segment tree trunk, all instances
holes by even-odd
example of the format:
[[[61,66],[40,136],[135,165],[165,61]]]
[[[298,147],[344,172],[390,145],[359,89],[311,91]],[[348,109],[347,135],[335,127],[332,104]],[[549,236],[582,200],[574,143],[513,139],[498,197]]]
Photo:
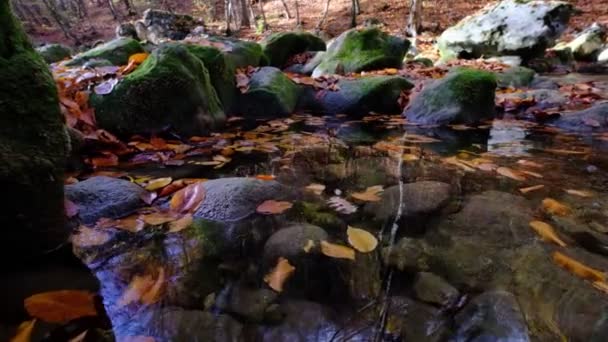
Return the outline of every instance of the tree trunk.
[[[231,12],[232,14],[231,6],[232,8],[231,0],[225,0],[224,2],[224,6],[226,26],[225,34],[228,36],[231,35],[231,30],[230,26],[231,22]]]
[[[114,19],[117,20],[119,19],[118,14],[115,6],[113,2],[113,0],[107,0],[107,3],[110,10]]]
[[[421,29],[422,1],[423,0],[409,0],[409,14],[408,21],[406,29],[406,33],[411,36],[415,38],[417,34]]]
[[[265,14],[264,9],[264,0],[259,0],[260,13],[262,18],[262,26],[264,31],[268,28],[268,24],[267,23]]]
[[[46,6],[54,20],[55,20],[59,27],[63,32],[66,38],[74,40],[78,45],[80,43],[78,38],[71,32],[71,28],[70,24],[68,20],[64,18],[55,6],[56,5],[50,1],[52,0],[43,0],[44,5]]]
[[[284,8],[285,13],[288,19],[291,19],[292,17],[287,4],[285,0],[281,0],[282,4]]]
[[[355,9],[356,15],[359,15],[361,13],[360,10],[360,1],[358,0],[354,0]]]
[[[135,10],[133,5],[130,0],[123,0],[123,4],[124,4],[126,11],[127,9],[128,16],[133,16],[137,14]]]
[[[323,26],[325,22],[329,11],[330,5],[330,0],[327,0],[325,6],[323,14],[321,19],[317,25],[315,29],[320,30],[322,26]]]
[[[295,0],[295,4],[296,18],[296,28],[301,30],[302,26],[299,9],[299,4],[298,0]]]
[[[356,7],[356,0],[352,0],[351,9],[351,23],[350,27],[353,28],[357,26],[356,18],[357,14]]]
[[[240,12],[241,20],[241,27],[247,27],[247,28],[251,27],[251,22],[249,17],[248,4],[248,0],[239,0],[239,2],[241,13]]]

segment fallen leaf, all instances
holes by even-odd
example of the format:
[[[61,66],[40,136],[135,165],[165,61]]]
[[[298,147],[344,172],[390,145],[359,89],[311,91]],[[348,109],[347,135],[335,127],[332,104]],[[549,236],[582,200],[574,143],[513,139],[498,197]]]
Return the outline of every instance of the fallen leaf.
[[[117,303],[118,307],[123,307],[135,302],[140,302],[148,305],[153,304],[159,300],[162,288],[165,281],[164,267],[159,267],[156,273],[157,273],[155,277],[149,274],[145,275],[135,275],[132,279],[127,288]]]
[[[378,244],[378,240],[370,233],[365,230],[358,228],[348,226],[347,231],[348,243],[358,251],[364,253],[368,253],[376,249]]]
[[[95,94],[100,95],[106,95],[111,93],[118,82],[118,79],[113,78],[100,83],[94,87],[94,90]]]
[[[306,253],[310,253],[313,248],[315,247],[315,243],[314,241],[309,239],[310,240],[307,240],[306,244],[303,248],[303,249]]]
[[[148,58],[149,54],[144,52],[145,53],[137,53],[130,56],[128,60],[129,63],[133,62],[139,64],[143,63],[147,58]]]
[[[142,217],[138,214],[134,214],[123,218],[117,219],[102,218],[98,220],[95,227],[103,229],[104,228],[115,228],[127,231],[134,233],[141,231],[145,227],[145,223]]]
[[[188,185],[183,178],[179,180],[173,181],[172,183],[162,189],[158,194],[159,197],[164,197],[172,194]]]
[[[37,319],[33,319],[33,320],[22,322],[17,329],[15,336],[14,336],[8,341],[11,342],[30,342],[31,340],[31,336]]]
[[[266,175],[262,174],[260,175],[256,175],[255,178],[260,180],[269,181],[273,180],[277,177],[273,175]]]
[[[355,250],[346,246],[330,243],[326,241],[321,241],[320,246],[321,244],[321,252],[328,257],[344,259],[355,260]]]
[[[566,243],[559,237],[552,226],[544,222],[535,220],[529,223],[530,227],[534,229],[543,239],[554,243],[562,247],[567,247]]]
[[[170,202],[170,207],[171,211],[178,213],[191,213],[197,210],[204,200],[205,199],[206,191],[203,182],[196,182],[185,187],[174,194]]]
[[[148,205],[151,205],[154,201],[154,200],[160,195],[155,192],[146,192],[141,195],[140,194],[140,199],[145,203]]]
[[[524,176],[519,172],[514,170],[507,167],[498,167],[496,170],[497,173],[508,178],[510,178],[518,181],[522,181],[526,180],[525,176]]]
[[[140,218],[142,220],[147,224],[152,225],[160,225],[171,222],[177,220],[177,216],[173,213],[167,212],[154,212],[149,214],[141,215]]]
[[[525,174],[529,175],[536,178],[543,178],[543,175],[538,173],[526,170],[522,170],[521,172]]]
[[[111,235],[106,232],[96,229],[92,229],[85,226],[81,225],[78,229],[77,233],[71,236],[71,240],[72,244],[78,247],[89,247],[96,246],[104,244],[110,240]]]
[[[277,292],[282,292],[284,284],[295,271],[295,267],[291,265],[287,259],[283,257],[279,257],[276,265],[271,272],[267,274],[264,278],[264,282],[271,288]]]
[[[181,231],[187,228],[191,225],[193,221],[193,216],[190,214],[188,214],[183,217],[175,221],[171,222],[170,221],[168,233],[173,233]]]
[[[591,192],[585,190],[567,189],[566,188],[565,192],[571,195],[573,195],[581,197],[586,197],[586,198],[590,197],[594,197],[594,194]]]
[[[517,163],[518,164],[529,167],[538,168],[543,168],[543,165],[532,161],[521,159],[522,160],[518,160]]]
[[[582,155],[587,154],[590,152],[588,151],[577,151],[573,150],[557,149],[544,149],[543,151],[556,154],[567,155]]]
[[[357,207],[346,200],[338,196],[334,196],[327,200],[328,205],[337,212],[342,214],[346,214],[347,215],[355,213],[358,209]]]
[[[539,190],[545,187],[545,186],[541,184],[542,185],[538,185],[526,187],[520,188],[519,191],[523,194],[525,194],[534,191]]]
[[[605,293],[606,294],[608,294],[608,283],[601,281],[593,281],[592,283],[593,287]]]
[[[94,157],[88,160],[89,163],[95,167],[102,167],[117,166],[119,162],[118,158],[119,157],[114,154],[109,152],[102,152],[102,156]]]
[[[381,200],[381,198],[377,195],[383,191],[383,187],[381,185],[377,185],[377,186],[368,187],[364,192],[358,192],[351,194],[351,198],[352,197],[358,200],[368,202],[376,202]]]
[[[313,193],[317,195],[321,195],[325,189],[326,187],[326,186],[322,184],[312,183],[304,188],[305,190]]]
[[[554,199],[550,198],[545,198],[542,202],[542,209],[546,212],[553,215],[562,216],[566,216],[570,214],[571,213],[571,209],[567,206],[561,203]]]
[[[556,264],[560,266],[574,274],[584,279],[594,282],[606,282],[606,275],[602,272],[598,270],[592,268],[581,263],[560,252],[557,251],[553,253],[553,259]]]
[[[420,160],[420,159],[419,155],[414,154],[410,153],[406,153],[402,155],[402,160],[406,162],[416,161]]]
[[[293,204],[289,202],[283,201],[269,200],[265,201],[257,207],[256,211],[261,214],[268,215],[276,214],[280,214],[289,209],[292,208]]]
[[[24,306],[29,315],[36,318],[49,323],[54,323],[63,324],[78,318],[90,316],[96,316],[97,312],[95,307],[94,296],[91,292],[79,290],[61,290],[55,291],[40,293],[24,299]]]
[[[154,191],[163,188],[168,185],[172,182],[172,178],[170,177],[164,177],[162,178],[154,179],[148,182],[148,183],[145,187],[146,190],[150,191]]]

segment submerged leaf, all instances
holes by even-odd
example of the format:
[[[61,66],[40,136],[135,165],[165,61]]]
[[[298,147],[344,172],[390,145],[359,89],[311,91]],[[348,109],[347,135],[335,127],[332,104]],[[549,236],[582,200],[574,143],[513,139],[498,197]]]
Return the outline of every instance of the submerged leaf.
[[[71,241],[74,246],[83,248],[95,246],[102,245],[109,241],[111,237],[108,233],[100,230],[88,228],[82,224],[78,229],[77,233],[71,236]]]
[[[65,323],[78,318],[97,315],[94,300],[94,296],[91,292],[78,290],[61,290],[57,291],[46,292],[34,295],[25,299],[24,304],[26,310],[30,316],[37,318],[50,323]]]
[[[535,220],[529,223],[530,227],[534,229],[543,239],[554,243],[562,247],[567,247],[566,243],[559,237],[552,226],[544,222]]]
[[[127,289],[120,298],[117,303],[118,307],[122,307],[138,301],[144,304],[150,305],[156,302],[160,299],[161,290],[165,281],[165,273],[164,268],[159,267],[155,278],[151,275],[135,275],[132,279]]]
[[[355,260],[355,251],[351,248],[341,245],[330,243],[326,241],[321,241],[321,252],[325,255],[329,257],[343,259]]]
[[[592,268],[581,263],[562,253],[556,251],[553,254],[553,259],[555,263],[569,271],[574,274],[584,279],[594,282],[606,282],[606,275],[602,272],[598,270]]]
[[[181,231],[187,228],[192,224],[193,220],[192,214],[188,214],[183,217],[177,220],[170,223],[168,233],[173,233]]]
[[[267,274],[264,278],[264,282],[271,288],[277,292],[282,292],[284,284],[295,271],[295,267],[291,265],[287,259],[283,257],[279,257],[276,265],[271,272]]]
[[[378,240],[370,233],[365,230],[358,228],[348,226],[347,231],[348,243],[358,251],[363,253],[367,253],[375,250],[378,244]]]
[[[571,214],[571,209],[567,206],[561,203],[554,199],[550,198],[545,198],[542,202],[542,207],[544,211],[550,214],[558,216],[566,216],[570,214]]]
[[[293,204],[289,202],[283,201],[268,200],[265,201],[257,207],[256,211],[261,214],[267,215],[280,214],[291,208],[292,208]]]
[[[33,319],[33,320],[22,322],[17,329],[15,336],[14,336],[8,341],[11,342],[30,342],[31,340],[31,336],[37,319]]]

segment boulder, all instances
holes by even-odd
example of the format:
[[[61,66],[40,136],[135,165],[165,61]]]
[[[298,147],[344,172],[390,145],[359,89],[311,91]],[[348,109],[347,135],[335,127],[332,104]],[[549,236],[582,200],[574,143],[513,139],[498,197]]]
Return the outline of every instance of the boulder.
[[[442,79],[433,81],[427,84],[423,89],[411,102],[409,106],[405,109],[404,114],[408,121],[418,124],[444,124],[461,123],[470,124],[494,117],[496,78],[494,74],[485,71],[461,68],[451,72]]]
[[[66,242],[69,234],[64,228],[64,194],[63,189],[64,169],[67,157],[68,139],[60,109],[56,86],[47,64],[41,56],[36,53],[19,22],[11,13],[9,1],[0,1],[0,80],[0,164],[0,187],[7,197],[3,204],[0,225],[5,228],[0,249],[0,264],[10,265],[36,257],[53,250]]]
[[[367,28],[360,30],[353,29],[346,31],[336,38],[328,47],[321,62],[313,71],[313,77],[330,74],[342,74],[387,68],[400,68],[404,57],[409,47],[410,42],[383,32],[376,28]]]
[[[37,48],[36,50],[44,59],[49,64],[58,62],[71,57],[72,53],[71,49],[66,46],[59,44],[47,44]]]
[[[346,114],[354,116],[361,116],[366,115],[371,112],[382,113],[397,113],[400,109],[398,101],[402,92],[411,88],[414,86],[406,79],[399,76],[369,76],[355,79],[340,79],[338,82],[338,90],[325,90],[315,91],[310,87],[304,88],[304,94],[300,101],[300,106],[306,109],[329,114]]]
[[[318,254],[320,241],[326,241],[330,238],[326,231],[319,227],[307,224],[297,224],[292,226],[283,228],[274,233],[266,242],[264,249],[264,260],[270,265],[274,266],[279,257],[283,257],[288,259],[293,264],[297,263],[298,259],[308,255]],[[309,245],[311,240],[314,247],[307,251],[305,251],[305,247]]]
[[[211,46],[217,48],[223,52],[227,59],[237,68],[244,68],[248,66],[264,66],[268,64],[268,60],[261,45],[256,42],[215,36],[207,36],[203,38],[192,37],[185,40],[186,43],[196,45]]]
[[[608,63],[608,47],[607,47],[598,55],[597,59],[598,63],[603,64],[604,64]]]
[[[134,23],[128,22],[127,23],[123,23],[118,25],[115,30],[116,36],[117,38],[121,38],[123,37],[128,38],[139,39]]]
[[[434,274],[427,272],[419,272],[417,275],[413,285],[413,290],[415,294],[416,298],[424,302],[445,307],[450,307],[456,303],[460,296],[458,290],[456,289],[442,278]]]
[[[134,54],[144,52],[143,48],[138,41],[131,38],[118,38],[100,45],[92,49],[77,55],[65,65],[72,66],[79,66],[92,59],[105,59],[118,66],[127,64],[130,56]]]
[[[156,50],[133,72],[121,80],[114,88],[110,94],[104,95],[93,94],[90,99],[90,103],[96,112],[96,118],[99,126],[113,133],[126,136],[138,133],[152,133],[171,129],[184,136],[202,134],[222,125],[225,119],[220,102],[212,85],[205,65],[185,48],[181,46],[169,45]]]
[[[566,2],[556,1],[537,1],[504,0],[500,2],[491,4],[472,15],[466,17],[458,23],[444,31],[438,40],[438,46],[443,60],[454,58],[477,58],[484,56],[517,55],[526,60],[536,56],[542,56],[546,48],[552,46],[554,42],[563,32],[574,7]]]
[[[310,33],[302,31],[297,31],[295,32],[283,32],[275,33],[267,37],[262,43],[264,54],[269,58],[269,65],[281,68],[283,67],[290,57],[297,54],[308,51],[323,51],[326,49],[325,42],[320,38]]]
[[[283,117],[293,113],[298,100],[299,90],[298,86],[282,72],[278,69],[273,67],[262,67],[253,74],[249,80],[248,89],[245,93],[240,95],[239,104],[240,112],[248,118],[268,118]]]
[[[498,87],[513,87],[517,88],[528,87],[532,82],[536,74],[534,70],[524,67],[519,66],[515,67],[512,67],[496,75],[497,83]]]
[[[200,21],[189,15],[173,13],[166,11],[151,9],[147,9],[143,15],[143,19],[137,21],[135,24],[136,33],[140,40],[147,40],[154,44],[158,44],[166,40],[181,40],[185,38],[195,26],[200,25]]]
[[[606,131],[608,128],[608,102],[601,102],[603,103],[598,103],[587,109],[570,113],[564,113],[556,120],[552,124],[560,128],[571,131],[582,132],[587,132]]]
[[[106,218],[115,219],[126,216],[145,205],[141,198],[148,192],[140,186],[125,180],[109,177],[101,176],[97,176],[74,184],[66,185],[65,190],[66,198],[75,204],[78,209],[78,216],[82,222],[87,225],[93,225],[101,218]]]
[[[587,28],[577,36],[571,42],[558,44],[552,49],[557,51],[562,50],[569,49],[575,59],[583,61],[595,61],[604,46],[607,33],[607,28],[600,24],[594,23],[589,27]]]

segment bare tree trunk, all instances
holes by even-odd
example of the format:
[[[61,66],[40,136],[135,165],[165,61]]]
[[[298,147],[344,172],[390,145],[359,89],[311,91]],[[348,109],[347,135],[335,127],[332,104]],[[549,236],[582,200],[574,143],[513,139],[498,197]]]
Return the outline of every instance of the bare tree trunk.
[[[354,0],[355,11],[356,15],[359,15],[360,13],[360,1],[358,0]]]
[[[357,14],[356,7],[356,0],[352,0],[351,9],[351,28],[353,28],[357,26],[356,19]]]
[[[123,3],[127,11],[128,15],[129,16],[133,16],[137,14],[135,10],[133,5],[130,0],[123,0]]]
[[[241,13],[240,12],[241,20],[241,27],[247,27],[247,28],[251,27],[251,22],[249,17],[248,4],[247,6],[248,0],[239,0],[239,2]]]
[[[321,19],[317,25],[316,28],[319,31],[325,22],[329,11],[330,5],[330,0],[327,0],[325,6],[323,14]]]
[[[70,32],[71,28],[69,21],[62,16],[55,6],[56,5],[50,1],[52,0],[42,0],[45,6],[46,6],[54,20],[55,20],[59,27],[63,32],[66,38],[74,40],[79,45],[79,40],[74,34]]]
[[[415,38],[416,38],[417,34],[421,29],[422,1],[423,0],[409,0],[409,16],[406,31],[407,34]]]
[[[107,0],[107,3],[110,10],[114,19],[117,20],[118,20],[119,17],[113,1],[114,0]]]
[[[267,23],[265,14],[264,9],[264,0],[259,0],[260,13],[262,18],[262,26],[264,31],[268,28],[268,24]]]
[[[225,0],[224,3],[225,18],[226,22],[226,27],[225,34],[229,36],[230,34],[231,36],[231,32],[230,23],[231,25],[232,4],[231,0]]]
[[[281,0],[282,3],[284,8],[285,13],[288,19],[291,19],[292,17],[287,4],[285,0]]]
[[[296,18],[296,28],[299,29],[302,27],[302,26],[299,9],[299,5],[298,0],[295,0],[295,4]]]

